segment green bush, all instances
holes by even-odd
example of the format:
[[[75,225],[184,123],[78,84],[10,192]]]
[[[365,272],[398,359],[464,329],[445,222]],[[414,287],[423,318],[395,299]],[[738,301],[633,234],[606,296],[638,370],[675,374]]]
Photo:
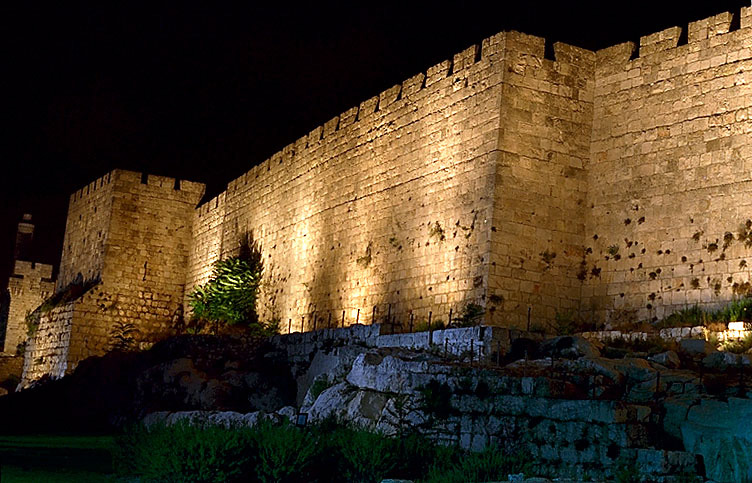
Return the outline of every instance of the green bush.
[[[309,481],[308,474],[319,445],[311,433],[302,431],[292,425],[275,425],[265,422],[258,425],[252,432],[256,454],[256,461],[255,470],[257,479],[263,483]]]
[[[183,423],[169,426],[157,425],[151,427],[139,426],[131,428],[116,440],[117,446],[114,454],[115,468],[123,474],[140,476],[144,481],[175,482],[191,481],[196,482],[223,482],[244,481],[243,476],[249,473],[253,465],[252,440],[250,430],[227,429],[216,427],[199,429]]]
[[[368,483],[369,482],[377,483],[384,479],[390,471],[395,467],[400,456],[397,450],[396,440],[386,437],[380,433],[372,432],[362,428],[341,428],[330,435],[331,444],[336,448],[339,455],[338,462],[338,473],[347,481]]]
[[[425,480],[426,483],[454,483],[500,481],[506,481],[509,474],[517,474],[521,473],[529,475],[532,469],[531,459],[523,453],[506,454],[498,448],[491,447],[481,452],[475,453],[465,453],[459,458],[448,458],[448,463],[440,462],[432,467]]]
[[[720,345],[720,349],[724,351],[739,354],[748,353],[752,347],[752,333],[747,335],[741,339],[737,340],[729,340],[725,341]]]
[[[386,478],[408,478],[418,481],[441,482],[499,480],[513,473],[530,473],[529,460],[517,454],[505,454],[494,448],[478,453],[469,453],[457,448],[437,445],[417,434],[404,434],[400,437],[389,437],[367,429],[343,426],[335,421],[327,421],[302,430],[288,424],[276,425],[266,422],[252,428],[193,427],[186,424],[143,426],[133,426],[116,439],[117,445],[113,455],[116,470],[123,476],[135,477],[144,482],[287,482],[292,483],[316,481],[327,482],[378,482]]]
[[[244,239],[241,246],[239,255],[222,260],[217,261],[214,266],[211,278],[206,284],[196,287],[189,297],[189,301],[195,318],[231,325],[241,323],[246,323],[262,332],[268,328],[258,323],[255,308],[263,271],[263,262],[260,248],[249,233]]]

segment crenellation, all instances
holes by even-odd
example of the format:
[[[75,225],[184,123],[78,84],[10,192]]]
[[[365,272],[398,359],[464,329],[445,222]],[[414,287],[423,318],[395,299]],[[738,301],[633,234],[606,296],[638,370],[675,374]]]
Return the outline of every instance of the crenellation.
[[[339,116],[335,116],[335,117],[328,121],[323,125],[322,134],[322,139],[326,138],[333,134],[337,129],[339,121]]]

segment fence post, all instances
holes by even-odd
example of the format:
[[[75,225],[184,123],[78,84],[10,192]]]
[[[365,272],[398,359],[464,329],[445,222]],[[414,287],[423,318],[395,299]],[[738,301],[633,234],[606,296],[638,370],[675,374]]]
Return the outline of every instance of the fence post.
[[[531,316],[531,306],[528,307],[527,316],[527,332],[530,332]]]
[[[378,306],[374,305],[372,311],[371,325],[375,324],[376,322],[376,317],[377,307]]]
[[[410,327],[410,333],[413,333],[413,331],[414,315],[411,310],[410,315],[410,323],[409,321]]]
[[[360,309],[357,309],[356,322],[354,323],[359,324],[359,317]]]
[[[341,323],[343,329],[345,325],[345,310],[343,310],[342,315],[342,321]]]
[[[305,319],[305,316],[301,316],[301,333],[305,332],[305,327],[304,323]]]
[[[447,327],[451,326],[452,322],[452,314],[453,310],[450,306],[449,312],[448,321]]]
[[[288,334],[292,333],[291,332],[291,318],[289,318],[288,323]]]
[[[431,323],[432,317],[432,313],[433,312],[429,311],[428,323],[429,339],[429,349],[433,342],[433,338],[432,331],[433,331]]]

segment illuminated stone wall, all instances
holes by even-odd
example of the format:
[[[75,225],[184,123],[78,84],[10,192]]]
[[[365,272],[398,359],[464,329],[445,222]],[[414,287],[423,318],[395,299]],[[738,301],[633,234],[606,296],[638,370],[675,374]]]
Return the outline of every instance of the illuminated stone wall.
[[[623,44],[598,52],[591,155],[587,170],[588,192],[586,219],[587,281],[583,290],[583,310],[601,320],[651,319],[695,303],[712,306],[750,292],[750,270],[752,258],[752,160],[752,8],[744,8],[734,24],[729,13],[689,24],[687,43],[679,46],[680,29],[674,28],[641,38],[637,57],[630,61],[634,45]],[[728,31],[736,22],[738,30]]]
[[[100,279],[105,253],[105,242],[107,238],[112,212],[113,190],[112,177],[113,173],[109,173],[73,193],[70,197],[66,226],[59,273],[57,283],[57,288],[66,287],[78,277],[82,280]]]
[[[593,77],[595,56],[593,52],[558,43],[553,45],[555,60],[544,59],[544,39],[521,34],[509,34],[507,38],[507,55],[504,61],[504,84],[500,102],[502,125],[499,141],[499,159],[497,164],[488,306],[493,325],[525,328],[529,308],[532,326],[548,328],[558,313],[576,313],[579,308],[581,283],[577,277],[583,252],[585,201],[587,189],[586,176],[593,112]]]
[[[18,346],[27,340],[27,332],[26,315],[35,309],[48,297],[54,292],[54,285],[52,275],[53,267],[50,265],[16,260],[14,266],[13,273],[9,279],[8,289],[10,293],[10,301],[3,352],[10,354],[15,354]]]
[[[319,328],[329,323],[341,324],[344,310],[346,323],[371,323],[376,305],[378,318],[386,316],[391,303],[392,314],[406,324],[410,309],[418,320],[427,318],[429,311],[446,322],[450,307],[455,311],[466,302],[486,303],[494,187],[500,126],[500,102],[506,39],[510,34],[499,34],[389,89],[332,119],[232,182],[220,197],[199,208],[196,214],[188,289],[207,280],[214,260],[235,253],[240,236],[250,230],[261,243],[267,276],[261,304],[262,317],[280,317],[286,331],[290,320],[292,330],[311,330],[315,319]]]
[[[43,316],[41,325],[26,356],[25,383],[54,368],[56,372],[73,370],[79,361],[90,356],[103,354],[111,348],[114,336],[126,329],[135,329],[134,343],[143,347],[174,333],[176,323],[182,318],[184,287],[188,262],[188,249],[191,237],[191,224],[195,208],[204,193],[204,184],[120,170],[116,170],[103,177],[103,187],[87,192],[98,197],[99,203],[89,201],[86,188],[72,195],[58,290],[70,290],[73,282],[96,282],[94,286],[75,300]]]
[[[165,336],[180,318],[192,288],[208,280],[214,261],[237,253],[240,238],[250,231],[262,245],[266,277],[259,305],[262,319],[280,318],[283,332],[343,324],[381,322],[388,313],[404,326],[412,313],[416,324],[432,316],[445,321],[469,302],[485,306],[487,324],[522,327],[529,311],[533,324],[549,328],[558,315],[577,311],[601,321],[658,317],[690,303],[717,304],[752,291],[748,268],[752,261],[752,169],[752,7],[735,16],[724,14],[690,24],[684,44],[679,27],[641,38],[638,54],[629,43],[594,52],[556,43],[547,59],[544,39],[515,32],[499,33],[345,111],[229,183],[224,193],[196,208],[204,185],[116,170],[72,196],[58,289],[78,279],[101,281],[72,308],[67,371],[81,358],[107,350],[116,324],[135,324],[143,343]]]

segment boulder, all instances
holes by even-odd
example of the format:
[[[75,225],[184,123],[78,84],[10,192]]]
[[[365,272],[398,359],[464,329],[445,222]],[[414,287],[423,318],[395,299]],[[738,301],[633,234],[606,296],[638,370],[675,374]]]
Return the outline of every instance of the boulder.
[[[354,396],[357,389],[348,383],[343,381],[323,391],[308,410],[309,418],[310,421],[319,421],[329,417],[342,418],[345,413],[345,409]]]
[[[691,357],[696,357],[705,356],[717,350],[708,342],[702,339],[684,339],[679,342],[679,351]]]
[[[537,354],[537,358],[552,357],[558,357],[570,359],[575,359],[583,357],[588,357],[592,358],[599,357],[600,353],[593,343],[582,337],[578,336],[561,336],[543,341],[540,346]]]
[[[718,351],[720,352],[714,352],[703,358],[702,363],[705,368],[720,371],[724,371],[730,367],[736,367],[743,366],[745,361],[740,355],[728,352]],[[746,361],[749,364],[748,358]]]
[[[307,401],[306,396],[309,390],[313,385],[316,380],[325,380],[332,383],[341,381],[350,371],[357,356],[366,351],[366,348],[358,345],[345,345],[347,346],[338,347],[329,352],[321,351],[316,352],[310,365],[303,375],[297,378],[297,403],[300,405],[309,405],[314,401]]]
[[[681,363],[678,355],[676,352],[669,350],[649,357],[649,360],[670,369],[675,369],[679,368]]]
[[[752,481],[752,427],[749,423],[752,419],[752,400],[729,397],[727,401],[706,399],[688,409],[685,420],[681,423],[681,433],[685,449],[696,454],[702,455],[707,477],[718,482]]]
[[[415,392],[416,388],[427,383],[430,379],[435,378],[444,369],[431,363],[434,358],[430,356],[389,349],[380,349],[362,353],[353,362],[351,370],[345,378],[348,383],[359,388],[382,392],[399,394]]]
[[[292,406],[286,406],[276,411],[277,415],[284,419],[285,418],[290,422],[294,423],[296,419],[298,412],[296,408]]]
[[[263,420],[266,420],[277,423],[281,421],[280,415],[274,414],[269,414],[259,411],[248,413],[242,413],[231,411],[180,411],[176,412],[160,411],[151,413],[145,416],[142,421],[146,427],[150,427],[154,425],[172,425],[180,423],[186,423],[192,426],[205,427],[209,427],[214,426],[219,427],[230,428],[253,427]]]

